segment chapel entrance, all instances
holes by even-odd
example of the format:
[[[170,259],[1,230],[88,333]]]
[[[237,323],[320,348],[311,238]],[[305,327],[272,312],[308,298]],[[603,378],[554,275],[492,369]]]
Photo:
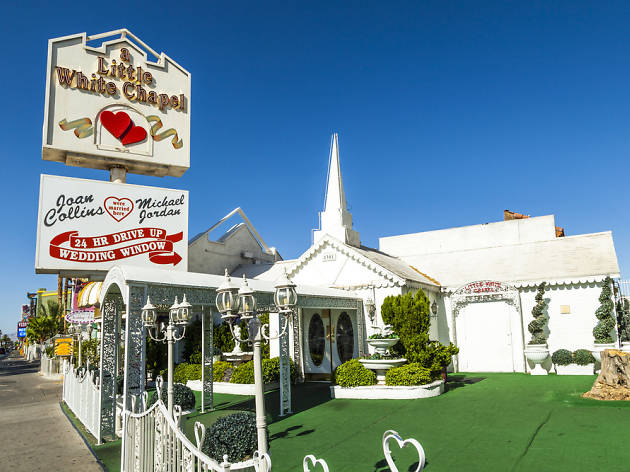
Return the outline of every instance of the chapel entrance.
[[[500,301],[489,302],[471,303],[462,308],[456,319],[457,343],[460,350],[458,357],[458,370],[465,372],[515,372],[512,339],[511,315],[514,309],[504,302]]]
[[[308,380],[330,380],[335,368],[346,361],[358,356],[358,332],[356,322],[356,310],[336,310],[324,309],[322,310],[304,310],[303,315],[304,337],[304,357],[305,375]]]

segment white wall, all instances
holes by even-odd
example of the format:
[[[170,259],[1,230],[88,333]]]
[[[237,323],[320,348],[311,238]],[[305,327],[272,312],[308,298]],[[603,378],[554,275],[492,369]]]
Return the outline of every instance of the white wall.
[[[511,245],[529,242],[549,240],[555,238],[555,219],[553,215],[525,219],[505,221],[410,234],[379,238],[379,250],[394,256],[429,254],[444,252],[450,252],[480,248]]]

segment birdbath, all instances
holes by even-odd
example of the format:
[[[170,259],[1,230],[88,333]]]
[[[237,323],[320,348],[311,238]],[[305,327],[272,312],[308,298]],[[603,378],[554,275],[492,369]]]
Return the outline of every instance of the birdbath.
[[[389,349],[400,340],[397,336],[390,334],[383,334],[383,331],[389,331],[387,327],[379,333],[373,335],[367,339],[367,343],[375,349],[375,359],[359,359],[359,362],[365,367],[371,370],[375,371],[378,385],[385,385],[385,377],[387,370],[404,364],[408,360],[401,358],[395,359],[387,358],[390,356]]]

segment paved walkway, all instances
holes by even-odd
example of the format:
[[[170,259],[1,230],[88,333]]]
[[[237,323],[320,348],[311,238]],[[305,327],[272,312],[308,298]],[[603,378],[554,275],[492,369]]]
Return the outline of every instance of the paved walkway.
[[[103,470],[73,427],[60,409],[61,393],[61,381],[47,380],[37,374],[40,361],[28,362],[18,358],[4,358],[0,362],[0,470],[16,472],[46,470],[98,472]]]

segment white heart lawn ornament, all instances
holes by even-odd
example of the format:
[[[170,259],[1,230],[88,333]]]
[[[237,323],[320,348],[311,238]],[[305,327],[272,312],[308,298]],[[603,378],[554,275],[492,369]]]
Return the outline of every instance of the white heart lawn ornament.
[[[259,452],[261,451],[256,450],[253,455],[255,472],[267,472],[271,470],[271,460],[268,454]]]
[[[403,440],[397,432],[392,430],[387,430],[383,436],[383,449],[386,460],[391,472],[399,472],[399,470],[394,463],[389,445],[390,440],[394,439],[398,444],[401,449],[408,445],[412,445],[416,448],[418,455],[418,465],[414,472],[419,472],[424,468],[425,462],[425,454],[423,448],[417,440],[411,438]]]
[[[201,449],[204,439],[205,439],[206,429],[205,425],[204,425],[198,421],[196,421],[194,427],[194,432],[198,450],[199,449]]]
[[[306,455],[303,460],[303,472],[315,472],[310,468],[319,465],[321,466],[321,472],[329,472],[327,464],[324,459],[317,459],[312,455]]]

